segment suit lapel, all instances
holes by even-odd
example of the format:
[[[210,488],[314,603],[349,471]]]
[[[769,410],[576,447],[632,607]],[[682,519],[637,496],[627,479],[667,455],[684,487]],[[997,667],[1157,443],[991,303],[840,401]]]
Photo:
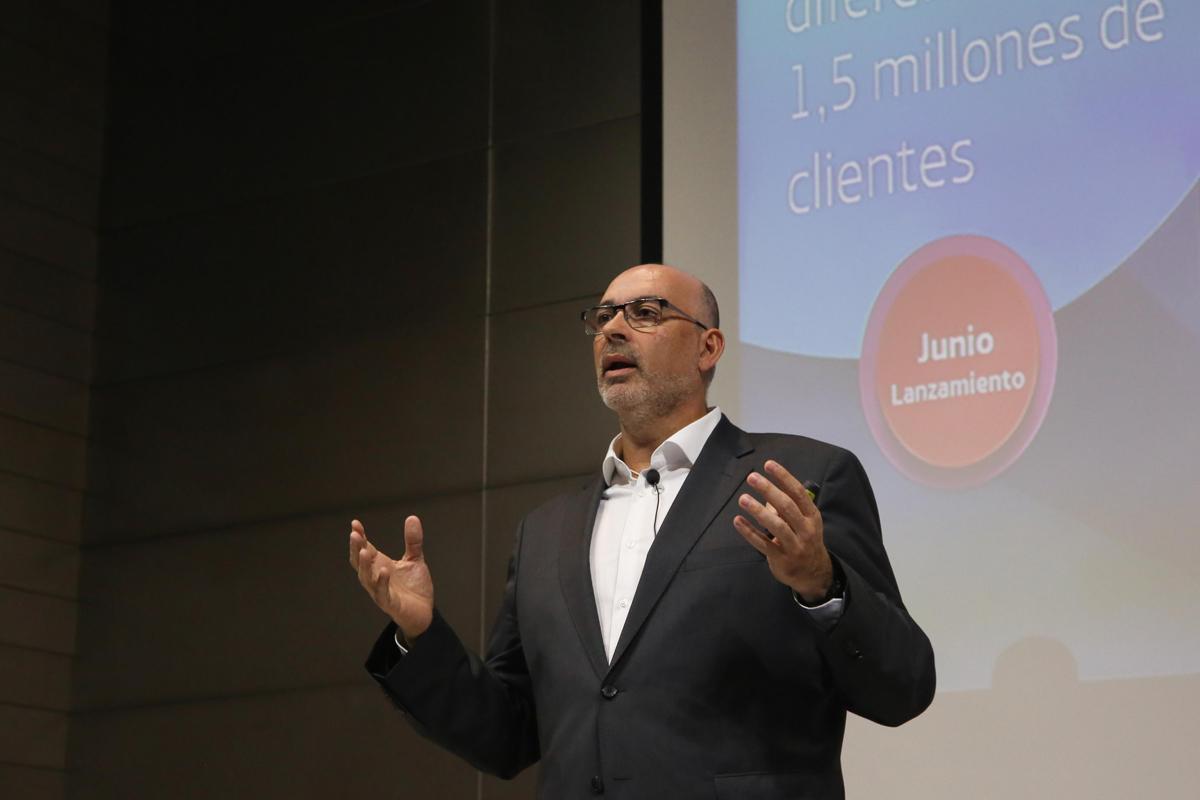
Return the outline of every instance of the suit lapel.
[[[749,461],[743,459],[754,450],[743,432],[723,417],[703,449],[661,526],[647,557],[630,609],[610,665],[615,666],[652,611],[688,553],[731,495],[743,482],[751,467]],[[597,628],[597,640],[600,640],[594,600],[589,596],[591,617]],[[591,586],[585,546],[583,555],[584,571],[588,578],[587,586],[590,593]],[[595,507],[593,503],[591,519],[594,523]],[[586,528],[590,537],[591,525]]]
[[[608,668],[590,571],[590,542],[601,495],[605,487],[604,479],[597,477],[591,484],[580,492],[575,503],[571,503],[563,521],[563,533],[559,554],[559,568],[560,584],[567,607],[590,663],[598,678],[603,678]]]

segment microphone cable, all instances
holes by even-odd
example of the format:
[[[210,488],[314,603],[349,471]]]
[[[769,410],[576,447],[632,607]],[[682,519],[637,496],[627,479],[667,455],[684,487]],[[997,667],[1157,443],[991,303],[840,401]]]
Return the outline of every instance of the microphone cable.
[[[652,529],[655,536],[657,536],[657,516],[659,509],[660,498],[663,488],[659,485],[660,475],[658,471],[652,467],[643,471],[641,474],[645,476],[646,483],[654,489],[656,497],[656,502],[653,527]]]

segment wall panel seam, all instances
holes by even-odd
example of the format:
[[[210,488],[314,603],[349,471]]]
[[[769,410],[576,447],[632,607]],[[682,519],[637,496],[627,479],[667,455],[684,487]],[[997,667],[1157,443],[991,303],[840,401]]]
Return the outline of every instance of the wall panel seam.
[[[35,770],[41,772],[48,772],[66,775],[69,770],[59,767],[55,767],[42,764],[33,763],[17,762],[0,759],[0,767],[8,767]]]
[[[48,315],[6,302],[0,301],[0,308],[6,309],[21,314],[49,323],[72,332],[86,335],[91,334],[91,330],[62,320]],[[73,379],[80,383],[87,383],[83,381],[77,379]]]
[[[10,708],[28,711],[44,712],[54,714],[66,715],[70,712],[68,708],[62,707],[47,706],[25,703],[10,701],[4,701],[0,700],[0,708]]]
[[[41,656],[45,656],[54,658],[69,662],[73,662],[75,658],[74,654],[63,653],[56,651],[50,651],[39,647],[22,644],[2,643],[0,646],[0,660],[6,656],[5,651],[15,651],[35,653]]]
[[[30,145],[7,136],[0,135],[0,142],[20,152],[74,173],[78,176],[99,182],[102,176],[98,171],[94,173],[72,162],[64,160]],[[98,134],[101,129],[97,129]]]
[[[68,108],[60,106],[47,106],[45,94],[31,94],[25,91],[24,84],[0,83],[0,94],[7,94],[20,100],[35,105],[40,108],[48,108],[57,121],[72,125],[76,125],[89,130],[98,132],[103,131],[103,125],[96,123],[97,114],[80,113],[73,108]]]
[[[22,424],[60,434],[87,442],[89,438],[86,432],[59,427],[54,425],[24,417],[18,414],[0,411],[0,418],[18,422]],[[27,368],[22,365],[0,359],[0,362]]]
[[[347,184],[384,176],[390,173],[426,167],[444,161],[451,161],[475,154],[486,154],[487,143],[480,145],[436,154],[424,159],[386,163],[377,169],[338,176],[319,181],[300,184],[278,191],[239,197],[226,202],[220,202],[188,208],[163,216],[116,225],[101,224],[98,229],[102,235],[123,233],[160,226],[166,226],[192,221],[197,217],[216,216],[229,212],[251,208],[258,205],[267,206],[310,195],[316,195],[325,190]],[[114,288],[126,288],[118,282],[105,282]]]
[[[212,362],[194,365],[168,372],[155,372],[124,378],[105,380],[93,380],[88,383],[93,394],[114,388],[125,388],[139,384],[171,381],[206,373],[240,369],[275,362],[282,362],[299,357],[313,357],[332,354],[349,347],[378,340],[386,340],[401,336],[411,336],[411,331],[394,328],[366,328],[356,335],[349,335],[333,344],[326,343],[315,346],[273,351],[241,358],[235,357]],[[132,339],[97,334],[92,337],[98,353],[101,349],[100,345],[117,345],[128,344]],[[463,315],[463,320],[477,320],[476,314]],[[442,319],[457,319],[449,316]]]
[[[48,268],[62,276],[77,282],[93,287],[97,286],[97,282],[94,277],[82,274],[68,266],[44,259],[40,256],[13,249],[0,240],[0,253],[6,253],[32,262],[40,266]]]
[[[38,589],[11,582],[6,580],[0,580],[0,588],[18,592],[29,595],[44,597],[59,600],[73,604],[78,604],[78,599],[76,596]]]
[[[551,300],[513,308],[507,308],[489,313],[489,319],[504,315],[540,309],[562,304],[569,302],[592,303],[602,294],[604,286],[586,294]]]
[[[275,36],[274,43],[295,46],[302,44],[304,39],[324,39],[342,27],[404,13],[410,9],[401,7],[349,15],[334,21],[324,21],[308,26],[287,30],[262,30],[251,36],[252,44],[240,45],[227,40],[223,43],[216,39],[210,47],[194,53],[193,65],[197,71],[210,69],[214,62],[223,62],[241,56],[256,56],[261,55],[263,36]],[[153,68],[166,69],[169,63],[161,58],[158,49],[134,35],[114,30],[112,37],[113,42],[119,39],[125,53],[129,47],[136,49],[141,57],[153,62]]]
[[[13,584],[5,581],[0,581],[0,589],[27,595],[32,596],[52,599],[60,601],[67,605],[78,606],[80,601],[75,597],[60,594]]]
[[[460,488],[439,492],[432,492],[341,506],[335,508],[323,507],[314,510],[258,517],[240,518],[205,527],[123,535],[113,530],[104,531],[91,527],[91,535],[105,536],[104,540],[85,540],[79,543],[80,551],[89,553],[145,544],[153,544],[192,537],[229,534],[240,529],[272,526],[291,521],[299,521],[322,517],[333,517],[409,505],[424,500],[458,497],[465,498],[480,492],[492,492],[574,478],[585,481],[594,476],[595,472],[558,474],[527,480],[512,481],[484,487]],[[43,537],[51,541],[72,544],[69,540]]]
[[[9,358],[2,358],[0,361],[15,366],[49,377],[69,382],[77,385],[88,386],[88,381],[75,375],[70,375],[47,369],[42,366]]]
[[[0,532],[21,536],[37,540],[60,544],[76,549],[78,548],[78,540],[69,539],[63,539],[6,524],[0,524]]]
[[[481,487],[487,487],[489,476],[490,385],[492,320],[490,316],[493,284],[493,250],[495,215],[495,143],[494,138],[495,116],[496,16],[495,0],[488,0],[488,67],[485,229],[485,285],[483,309],[483,326],[484,330],[482,374]],[[488,491],[480,490],[479,624],[479,653],[484,654],[487,635],[487,597]],[[476,800],[483,800],[484,780],[482,771],[476,770]]]
[[[640,109],[634,112],[617,116],[593,120],[580,124],[557,128],[538,130],[526,136],[520,136],[497,141],[496,146],[503,149],[515,146],[535,143],[541,140],[548,139],[593,128],[607,126],[640,118],[642,114]]]
[[[72,717],[98,716],[135,713],[160,709],[213,704],[224,704],[296,695],[312,694],[343,690],[360,690],[374,695],[379,692],[375,686],[358,678],[336,681],[204,694],[184,697],[170,697],[134,702],[121,702],[104,705],[95,704],[74,708],[71,712]]]
[[[8,202],[37,212],[51,219],[74,226],[94,236],[96,232],[96,225],[94,221],[83,220],[64,214],[59,211],[34,203],[5,191],[0,191],[0,197]]]
[[[7,475],[12,476],[45,486],[68,491],[77,494],[85,494],[85,489],[82,487],[58,482],[8,468],[0,467],[0,475]]]
[[[62,53],[55,53],[47,49],[42,43],[24,38],[0,23],[0,39],[4,39],[25,47],[31,52],[48,62],[61,66],[69,67],[78,72],[78,76],[84,79],[84,83],[92,88],[103,87],[103,82],[95,83],[90,79],[95,71],[95,65],[63,57]],[[96,41],[101,42],[105,41],[105,32],[93,23],[81,17],[76,17],[76,21],[83,27],[93,29],[87,32],[94,35]],[[107,63],[107,58],[103,58],[103,62]]]
[[[157,533],[144,533],[98,541],[84,541],[79,544],[82,551],[90,552],[138,544],[164,542],[174,539],[222,534],[243,528],[262,527],[322,517],[339,517],[412,504],[424,500],[459,497],[467,498],[481,492],[484,488],[473,485],[466,487],[454,487],[441,491],[433,491],[410,495],[370,499],[363,502],[351,501],[344,505],[325,506],[288,513],[239,518],[204,527],[162,531]],[[98,531],[93,524],[91,533],[111,536],[115,531]],[[107,496],[89,492],[93,496]]]
[[[41,647],[36,646],[25,643],[12,641],[4,639],[0,639],[0,647],[20,650],[47,655],[62,657],[74,662],[76,654],[74,652]]]

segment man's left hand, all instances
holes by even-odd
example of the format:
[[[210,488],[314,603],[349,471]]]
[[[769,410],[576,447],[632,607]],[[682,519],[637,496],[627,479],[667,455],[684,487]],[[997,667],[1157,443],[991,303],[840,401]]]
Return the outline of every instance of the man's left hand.
[[[818,602],[826,596],[833,583],[834,575],[832,561],[824,544],[822,516],[803,484],[777,462],[768,459],[764,466],[765,475],[753,471],[747,479],[751,487],[762,497],[762,502],[749,494],[739,496],[740,508],[755,519],[758,528],[740,514],[733,519],[734,527],[747,541],[767,558],[769,568],[776,579],[790,587],[807,604]]]

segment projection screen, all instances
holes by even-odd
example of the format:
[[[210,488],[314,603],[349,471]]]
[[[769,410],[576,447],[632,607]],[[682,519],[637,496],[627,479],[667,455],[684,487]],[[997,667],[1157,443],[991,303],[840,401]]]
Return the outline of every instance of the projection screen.
[[[746,429],[801,433],[849,447],[863,459],[878,497],[888,547],[907,605],[932,638],[937,656],[939,695],[927,714],[896,732],[853,719],[844,756],[849,797],[1195,797],[1200,736],[1200,532],[1195,509],[1200,476],[1200,3],[1178,0],[664,0],[664,260],[699,273],[718,294],[730,344],[711,397]]]

